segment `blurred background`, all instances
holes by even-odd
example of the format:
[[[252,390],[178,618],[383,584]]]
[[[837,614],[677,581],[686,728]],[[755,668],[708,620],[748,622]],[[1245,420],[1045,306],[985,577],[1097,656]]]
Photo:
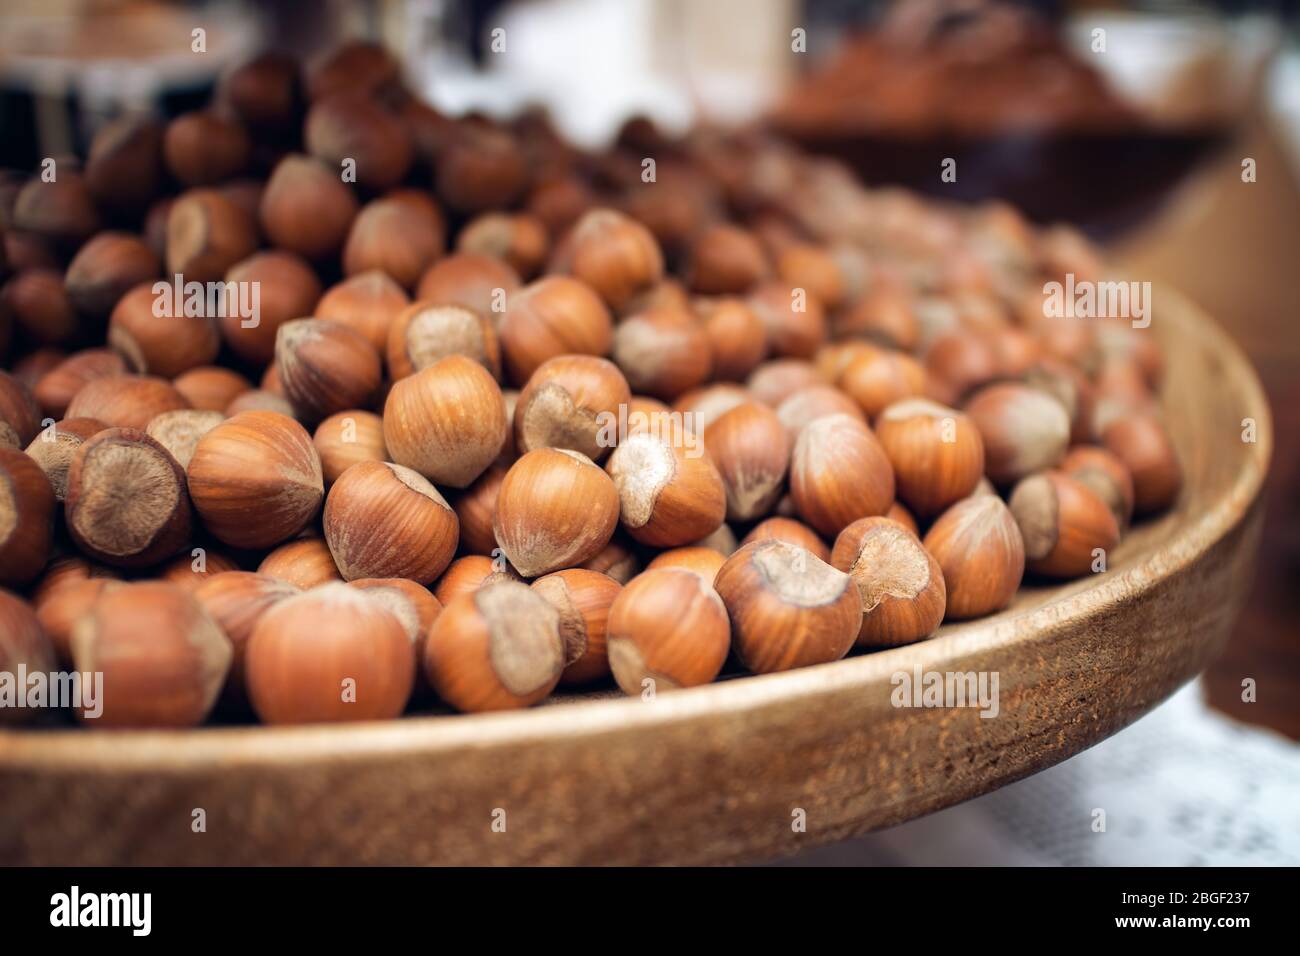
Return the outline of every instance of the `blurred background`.
[[[503,118],[545,114],[563,136],[582,146],[657,144],[699,125],[759,126],[845,162],[868,183],[899,185],[951,199],[1006,198],[1040,222],[1070,221],[1104,243],[1135,275],[1176,284],[1225,325],[1254,360],[1273,403],[1277,444],[1255,590],[1226,652],[1165,725],[1170,733],[1199,734],[1225,752],[1249,750],[1218,714],[1300,741],[1300,391],[1300,349],[1294,280],[1300,255],[1300,2],[1043,2],[788,0],[358,0],[189,3],[74,0],[7,0],[0,15],[0,170],[0,217],[7,214],[16,187],[45,157],[84,156],[95,130],[124,113],[170,116],[205,105],[223,74],[266,49],[286,52],[311,65],[352,37],[380,41],[396,55],[408,87],[431,103],[430,123],[475,112]],[[1018,855],[1007,839],[969,846],[951,838],[975,812],[1017,820],[1028,806],[1060,805],[1051,787],[1078,793],[1076,777],[1097,754],[1086,754],[1064,766],[1002,794],[901,828],[906,833],[837,849],[817,862],[1124,862],[1104,856]],[[1295,780],[1296,746],[1265,741],[1259,764],[1283,762]],[[1203,776],[1214,755],[1196,751],[1182,771]],[[362,64],[339,69],[342,84],[370,82]],[[945,184],[937,174],[945,157],[957,159],[958,182]],[[1241,681],[1258,681],[1258,701],[1242,702]],[[1225,813],[1250,799],[1216,793]],[[1272,850],[1297,863],[1295,842]]]

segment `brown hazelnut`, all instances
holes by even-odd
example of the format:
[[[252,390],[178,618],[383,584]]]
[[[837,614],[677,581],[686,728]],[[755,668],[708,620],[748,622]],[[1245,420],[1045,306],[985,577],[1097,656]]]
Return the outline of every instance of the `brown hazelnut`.
[[[174,584],[191,593],[196,592],[203,582],[216,575],[239,570],[239,565],[232,557],[203,547],[194,547],[186,554],[181,554],[158,569],[158,578]]]
[[[563,449],[542,448],[526,453],[509,469],[498,492],[494,529],[496,541],[511,564],[526,578],[582,564],[600,552],[610,540],[619,520],[619,498],[613,481],[585,455]]]
[[[679,569],[648,570],[630,581],[621,591],[608,611],[607,634],[609,666],[618,684],[629,695],[642,695],[653,687],[653,693],[711,683],[725,663],[730,644],[730,625],[723,602],[707,581],[694,573]]]
[[[1133,481],[1135,514],[1142,515],[1167,508],[1176,500],[1182,484],[1182,472],[1177,455],[1167,432],[1159,420],[1152,415],[1136,415],[1115,420],[1103,432],[1103,443],[1129,470]]]
[[[237,177],[248,165],[252,149],[247,132],[237,121],[213,111],[196,111],[179,115],[168,124],[163,142],[163,154],[168,170],[178,181],[187,186],[204,186],[211,185]]]
[[[853,579],[802,548],[776,539],[745,545],[726,561],[713,583],[731,618],[734,651],[744,666],[753,673],[768,673],[841,659],[853,645],[862,623],[862,602]]]
[[[1081,483],[1099,497],[1105,503],[1116,519],[1117,526],[1122,532],[1131,520],[1135,503],[1135,495],[1132,477],[1127,467],[1116,455],[1100,447],[1085,445],[1071,447],[1059,467],[1061,472]]]
[[[360,333],[341,323],[317,319],[301,319],[288,322],[278,328],[276,343],[276,365],[280,382],[298,417],[314,422],[336,412],[367,405],[380,385],[382,370],[379,356]]]
[[[1081,483],[1057,471],[1047,471],[1024,479],[1016,485],[1007,503],[1021,531],[1027,569],[1036,574],[1057,578],[1079,577],[1098,567],[1097,560],[1102,557],[1101,567],[1105,566],[1105,556],[1120,542],[1119,526],[1105,502]]]
[[[926,373],[922,366],[909,356],[902,353],[883,351],[875,355],[863,356],[852,361],[839,377],[836,384],[855,401],[869,419],[874,421],[887,406],[904,399],[922,396],[926,389]]]
[[[0,589],[0,671],[16,682],[18,672],[52,674],[58,667],[53,647],[32,607],[16,595]],[[11,706],[0,707],[0,724],[23,722],[34,718],[38,712],[23,705]],[[17,693],[24,693],[21,687]]]
[[[63,501],[66,493],[67,483],[67,473],[73,457],[84,441],[107,427],[103,422],[89,418],[63,420],[41,430],[27,447],[26,452],[41,468],[46,473],[57,501]]]
[[[948,403],[957,402],[973,390],[995,379],[1000,373],[999,359],[987,338],[967,330],[956,330],[939,335],[929,346],[925,353],[925,368],[930,378],[931,394]]]
[[[97,130],[91,143],[85,169],[85,184],[98,206],[123,214],[137,213],[145,208],[157,193],[163,181],[162,149],[164,129],[149,117],[128,114],[109,121]]]
[[[242,393],[235,397],[226,408],[224,414],[228,419],[242,413],[252,411],[270,411],[293,419],[296,414],[292,405],[280,394],[261,389],[253,389]]]
[[[743,385],[727,382],[717,382],[692,389],[682,394],[673,403],[671,411],[682,416],[682,428],[694,435],[702,435],[713,423],[736,407],[752,401],[753,397]],[[662,419],[647,422],[647,428],[662,427]]]
[[[54,344],[66,342],[74,336],[78,327],[78,317],[64,284],[63,275],[53,269],[40,268],[22,271],[11,277],[0,291],[0,310],[8,310],[26,335],[35,342]]]
[[[425,588],[406,578],[364,578],[348,582],[352,587],[362,590],[370,597],[377,600],[399,620],[417,651],[417,662],[422,659],[424,644],[430,627],[442,609],[441,603]],[[417,685],[422,681],[420,670],[417,666]]]
[[[604,355],[609,353],[613,338],[612,322],[608,311],[598,295],[583,282],[566,276],[547,276],[510,295],[507,308],[500,325],[500,334],[506,369],[511,381],[523,385],[546,359],[566,354]]]
[[[690,313],[668,308],[657,308],[628,318],[615,328],[613,343],[613,358],[625,374],[632,389],[670,401],[708,380],[712,366],[711,346],[706,331]]]
[[[254,411],[237,414],[205,434],[198,444],[188,470],[189,488],[193,503],[208,530],[222,542],[239,548],[267,548],[297,534],[315,515],[324,495],[320,461],[309,435],[294,419],[272,412]]]
[[[145,431],[149,436],[162,445],[183,469],[188,468],[198,442],[205,434],[225,420],[225,415],[220,412],[191,409],[179,409],[162,413],[151,420]]]
[[[713,548],[699,545],[692,545],[667,550],[660,553],[646,565],[646,570],[676,569],[689,571],[698,575],[703,581],[711,586],[718,571],[728,556]]]
[[[389,327],[385,352],[391,379],[399,380],[428,367],[448,355],[463,355],[479,363],[497,380],[501,375],[500,343],[493,324],[485,317],[467,308],[456,305],[434,305],[425,301],[417,301],[399,313]]]
[[[581,565],[582,569],[604,573],[621,584],[625,584],[640,571],[640,563],[638,557],[629,545],[620,540],[617,534],[600,553]]]
[[[455,553],[459,534],[458,517],[437,489],[422,476],[407,467],[385,462],[360,462],[344,472],[332,486],[323,509],[324,535],[344,580],[372,577],[404,577],[425,585],[432,583],[446,568]]]
[[[342,247],[358,210],[358,203],[352,191],[341,181],[339,170],[332,170],[311,158],[299,155],[288,155],[275,168],[263,193],[259,214],[262,229],[271,243],[278,247],[298,254],[309,260],[321,260],[337,253]]]
[[[793,287],[803,288],[828,309],[837,309],[844,304],[848,291],[848,283],[838,263],[829,249],[808,243],[795,243],[784,248],[777,258],[777,273],[781,280]]]
[[[334,581],[341,581],[342,577],[326,541],[322,537],[311,535],[289,541],[279,546],[266,555],[258,567],[258,573],[293,585],[305,591]]]
[[[327,487],[333,484],[346,469],[360,462],[383,462],[389,458],[384,441],[382,419],[372,412],[352,409],[338,412],[322,421],[313,434],[313,442],[320,457],[324,482]]]
[[[825,382],[813,364],[803,359],[775,359],[759,365],[747,379],[747,386],[752,395],[760,401],[774,408],[778,407],[787,398],[804,387]]]
[[[865,417],[859,405],[844,392],[830,385],[818,384],[803,387],[790,395],[776,407],[776,415],[788,433],[792,443],[807,424],[818,418],[833,414],[845,414],[865,422]]]
[[[421,278],[415,293],[416,300],[436,305],[458,305],[486,317],[499,328],[509,302],[520,287],[520,277],[508,263],[485,255],[470,253],[457,253],[437,262],[429,268]]]
[[[297,125],[303,100],[302,79],[298,63],[291,55],[273,52],[265,52],[242,64],[221,79],[215,99],[231,108],[250,128],[261,133],[276,132]]]
[[[496,504],[501,484],[509,466],[494,465],[481,475],[462,493],[455,498],[453,506],[460,523],[460,549],[468,554],[492,555],[497,547],[493,528],[496,512]]]
[[[515,446],[520,453],[547,447],[572,449],[595,461],[600,461],[617,442],[617,434],[610,434],[610,428],[631,400],[629,385],[618,367],[606,359],[584,355],[567,355],[546,360],[530,377],[516,404],[513,419]]]
[[[545,262],[549,251],[550,241],[546,227],[538,217],[528,214],[513,214],[492,212],[480,215],[465,225],[457,237],[456,248],[458,252],[487,255],[506,261],[521,277],[529,278],[535,275]]]
[[[74,669],[82,673],[103,673],[101,712],[97,718],[83,708],[79,715],[94,726],[157,728],[197,726],[208,716],[226,678],[232,657],[232,644],[198,602],[178,586],[163,582],[141,582],[108,588],[74,626],[72,638]]]
[[[300,589],[292,584],[261,574],[236,570],[222,572],[202,579],[193,596],[227,636],[232,646],[232,661],[221,697],[225,704],[242,710],[248,707],[245,673],[248,644],[256,625],[264,614],[279,602],[300,593]]]
[[[762,362],[767,353],[766,329],[756,314],[743,300],[732,298],[696,299],[692,306],[703,323],[713,358],[713,377],[719,380],[742,381]]]
[[[859,589],[864,616],[857,638],[858,647],[882,647],[911,643],[931,636],[942,622],[946,605],[946,586],[938,562],[924,547],[913,531],[886,517],[869,517],[853,522],[837,536],[830,563],[851,576]]]
[[[258,312],[255,318],[249,318],[242,310],[228,306],[218,319],[222,336],[231,349],[244,360],[259,365],[269,363],[274,356],[275,340],[279,327],[291,320],[313,315],[322,318],[336,318],[315,310],[321,297],[321,285],[315,273],[300,256],[285,250],[269,250],[254,254],[231,267],[225,277],[226,282],[250,290],[256,287]]]
[[[978,617],[998,611],[1010,604],[1022,580],[1025,563],[1024,543],[1015,519],[1005,504],[995,495],[976,495],[957,502],[935,521],[923,540],[924,546],[938,561],[947,589],[946,618],[956,620]]]
[[[912,351],[919,346],[921,338],[920,323],[915,313],[910,296],[900,288],[887,283],[874,287],[837,318],[834,323],[834,330],[839,336],[862,335],[890,348]]]
[[[17,360],[12,369],[12,376],[33,391],[37,383],[44,375],[55,368],[67,358],[67,353],[58,348],[48,347],[41,347]]]
[[[146,282],[127,291],[113,308],[108,329],[108,344],[123,356],[132,371],[167,378],[174,378],[191,369],[211,363],[217,356],[220,346],[217,329],[211,318],[205,315],[171,314],[169,305],[161,308],[152,283]]]
[[[304,140],[307,150],[327,167],[339,174],[349,167],[354,173],[356,182],[365,188],[379,190],[391,188],[404,178],[414,159],[412,142],[405,126],[399,118],[379,103],[362,94],[351,92],[339,92],[315,100],[306,117],[304,129]]]
[[[0,447],[0,586],[13,586],[27,584],[39,575],[49,557],[55,500],[49,481],[41,467],[23,452]]]
[[[410,303],[407,293],[387,274],[378,270],[370,270],[350,277],[328,289],[316,304],[313,315],[317,318],[340,322],[363,334],[381,356],[386,351],[390,327],[395,319]]]
[[[609,458],[606,468],[616,487],[621,508],[621,524],[636,541],[657,547],[673,547],[692,543],[716,530],[725,518],[727,505],[722,478],[706,453],[648,432],[631,435],[616,448]]]
[[[280,600],[260,616],[246,645],[245,676],[248,697],[260,721],[270,724],[339,722],[395,718],[404,710],[413,688],[416,663],[415,648],[399,620],[379,601],[360,590],[335,582]]]
[[[781,516],[775,516],[766,519],[755,525],[740,543],[742,547],[759,541],[778,540],[800,547],[809,551],[821,560],[829,563],[831,559],[831,550],[815,531],[798,520]]]
[[[252,389],[252,384],[243,376],[232,370],[217,366],[202,366],[188,370],[173,379],[173,386],[196,410],[213,411],[224,411],[236,397]]]
[[[127,371],[125,363],[117,353],[108,349],[89,349],[72,355],[42,377],[33,388],[33,394],[45,415],[58,419],[64,417],[71,402],[88,383],[98,379],[125,375]]]
[[[587,211],[595,205],[596,199],[587,183],[577,176],[563,176],[539,181],[529,194],[525,204],[526,210],[544,224],[551,237],[562,235]]]
[[[566,665],[559,682],[570,686],[586,684],[610,674],[606,634],[609,610],[622,589],[620,583],[603,573],[577,568],[555,572],[537,579],[530,586],[558,611],[560,635],[565,649]]]
[[[722,480],[726,496],[726,517],[733,521],[750,521],[768,514],[783,492],[791,454],[791,442],[784,424],[770,408],[757,402],[750,401],[731,409],[707,427],[704,432],[705,447]]]
[[[777,281],[762,284],[748,296],[748,303],[758,316],[766,329],[768,345],[773,355],[781,357],[811,358],[827,339],[828,331],[824,307],[820,301],[807,290]]]
[[[751,232],[732,224],[718,224],[705,230],[692,243],[687,270],[688,282],[693,292],[710,295],[743,294],[769,275],[770,265],[762,246]]]
[[[38,176],[29,180],[16,197],[10,222],[14,230],[34,234],[53,243],[67,245],[79,244],[87,239],[100,228],[101,220],[85,181],[81,175],[72,170],[60,169],[55,180],[47,182]]]
[[[143,430],[153,418],[164,412],[188,407],[188,402],[169,382],[157,377],[123,375],[94,379],[86,383],[67,406],[66,418],[93,417],[103,422],[108,426]]]
[[[54,650],[59,666],[67,669],[72,663],[72,634],[77,621],[93,607],[106,590],[118,586],[120,582],[110,577],[83,577],[34,595],[33,603],[38,619]]]
[[[1060,402],[1045,392],[1019,383],[1000,383],[985,387],[967,403],[965,411],[980,433],[984,447],[986,474],[995,485],[1008,486],[1028,475],[1057,465],[1064,456],[1070,438],[1070,423],[1068,414]]]
[[[401,65],[394,55],[380,44],[362,40],[351,40],[338,47],[312,67],[307,78],[307,93],[312,102],[339,93],[363,94],[374,97],[384,97],[396,93],[401,87]]]
[[[618,310],[633,296],[656,283],[662,278],[664,267],[662,254],[655,238],[644,226],[622,213],[609,209],[596,209],[588,212],[575,224],[570,234],[565,238],[562,271],[568,272],[594,289],[611,309]]]
[[[451,355],[394,384],[386,401],[383,418],[385,444],[393,460],[416,470],[437,484],[464,489],[497,458],[508,430],[503,401],[498,384],[481,365],[462,355]]]
[[[354,276],[373,270],[383,272],[405,289],[413,288],[431,263],[444,252],[446,227],[440,211],[430,197],[413,190],[400,190],[371,201],[362,208],[352,223],[342,254],[344,274]]]
[[[443,151],[437,166],[436,182],[438,195],[453,209],[461,213],[470,214],[486,210],[511,206],[527,187],[528,169],[514,137],[504,130],[462,124]]]
[[[978,430],[967,415],[927,399],[911,398],[890,405],[878,416],[875,432],[894,469],[897,495],[922,517],[933,516],[972,493],[984,474],[984,446]]]
[[[182,274],[187,281],[207,282],[220,280],[231,266],[253,253],[257,246],[257,232],[255,223],[243,209],[216,190],[201,188],[184,193],[170,206],[167,223],[166,268],[168,274]]]
[[[502,556],[466,555],[451,562],[447,569],[434,587],[434,595],[444,607],[457,596],[474,592],[487,583],[500,579],[520,580],[519,575]]]
[[[69,264],[64,281],[67,296],[75,308],[86,315],[101,319],[109,315],[127,291],[158,276],[161,263],[152,250],[138,237],[122,232],[102,232],[90,239],[78,252]]]
[[[876,437],[864,423],[848,415],[837,414],[816,419],[805,427],[794,444],[790,472],[791,495],[799,514],[821,533],[830,536],[835,535],[857,518],[883,514],[895,498],[894,475],[890,462]]]
[[[7,372],[0,370],[0,421],[10,426],[15,434],[20,445],[25,445],[33,440],[41,424],[40,411],[31,390],[19,380]]]

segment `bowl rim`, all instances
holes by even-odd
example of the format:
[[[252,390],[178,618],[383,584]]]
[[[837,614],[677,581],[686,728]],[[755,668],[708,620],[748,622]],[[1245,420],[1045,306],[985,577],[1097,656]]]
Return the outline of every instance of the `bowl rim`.
[[[1254,367],[1232,337],[1195,304],[1165,283],[1152,283],[1178,316],[1178,333],[1202,339],[1201,351],[1230,355],[1229,364],[1244,371],[1238,384],[1246,405],[1256,409],[1256,441],[1246,450],[1245,464],[1215,503],[1132,566],[1099,582],[1060,585],[1066,592],[1026,611],[1007,610],[983,619],[956,624],[946,633],[926,641],[780,673],[748,675],[661,695],[651,708],[635,697],[569,701],[528,709],[493,713],[407,716],[393,720],[276,727],[257,725],[160,730],[0,729],[0,771],[79,772],[154,771],[172,773],[223,766],[295,766],[322,761],[357,761],[408,755],[424,755],[625,732],[817,697],[836,690],[871,685],[902,669],[949,670],[970,654],[994,652],[1026,639],[1026,632],[1045,634],[1059,617],[1063,598],[1070,597],[1069,617],[1087,617],[1120,600],[1130,600],[1156,587],[1207,551],[1240,521],[1261,492],[1273,450],[1272,412]]]

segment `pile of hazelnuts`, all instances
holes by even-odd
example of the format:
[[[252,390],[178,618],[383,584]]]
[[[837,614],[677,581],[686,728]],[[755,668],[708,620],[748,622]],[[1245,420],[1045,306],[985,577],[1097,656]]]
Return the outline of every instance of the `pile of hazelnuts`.
[[[382,48],[358,42],[304,72],[291,58],[265,54],[224,77],[211,107],[167,122],[124,118],[102,128],[85,158],[0,183],[5,258],[0,327],[0,519],[0,671],[102,673],[102,727],[189,727],[218,714],[284,723],[390,718],[437,701],[464,713],[533,705],[563,687],[609,686],[645,697],[739,672],[770,673],[925,639],[947,622],[988,615],[1010,606],[1023,579],[1067,579],[1098,572],[1132,520],[1170,506],[1181,474],[1155,398],[1163,366],[1151,334],[1124,321],[1044,317],[1044,281],[1102,276],[1096,250],[1069,228],[1035,229],[1006,205],[943,206],[891,189],[867,190],[838,164],[801,154],[763,131],[698,129],[679,139],[632,120],[608,150],[588,155],[567,145],[538,111],[505,122],[441,115],[405,90],[397,62]],[[260,314],[158,309],[164,283],[260,289]]]

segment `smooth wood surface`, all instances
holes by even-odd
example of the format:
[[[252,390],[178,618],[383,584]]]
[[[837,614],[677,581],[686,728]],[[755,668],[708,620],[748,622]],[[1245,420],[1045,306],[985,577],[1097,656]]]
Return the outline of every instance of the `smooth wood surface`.
[[[1137,719],[1202,669],[1220,651],[1249,583],[1260,525],[1259,492],[1272,448],[1269,413],[1255,375],[1226,335],[1169,289],[1156,288],[1154,329],[1168,352],[1165,406],[1188,481],[1176,510],[1136,528],[1117,549],[1106,574],[1057,588],[1025,588],[1010,611],[945,629],[929,642],[777,675],[739,678],[654,699],[576,700],[504,715],[411,718],[389,723],[291,729],[233,728],[186,732],[4,731],[0,741],[0,863],[263,863],[298,864],[717,863],[767,859],[890,825],[966,800],[1059,762]],[[997,671],[1001,713],[984,720],[976,709],[902,709],[891,706],[892,675],[918,667],[931,672]],[[1241,442],[1241,419],[1258,420],[1258,443]],[[192,832],[195,809],[206,811],[206,832]],[[803,833],[792,826],[801,809],[807,822]]]

